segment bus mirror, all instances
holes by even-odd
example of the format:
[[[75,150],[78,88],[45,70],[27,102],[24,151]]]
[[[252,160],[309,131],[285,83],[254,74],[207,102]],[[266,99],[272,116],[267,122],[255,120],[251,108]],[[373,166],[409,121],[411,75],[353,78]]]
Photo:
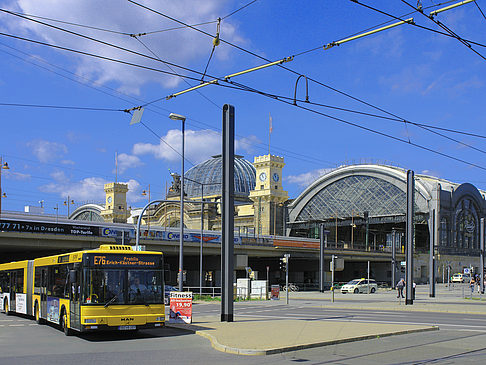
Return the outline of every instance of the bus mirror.
[[[76,283],[77,281],[77,271],[75,270],[70,270],[69,273],[69,279],[71,283]]]

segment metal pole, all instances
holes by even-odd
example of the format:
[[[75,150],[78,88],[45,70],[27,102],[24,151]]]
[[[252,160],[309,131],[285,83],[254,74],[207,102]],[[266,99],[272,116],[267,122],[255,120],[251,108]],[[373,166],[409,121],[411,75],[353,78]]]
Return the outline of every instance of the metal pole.
[[[368,259],[367,264],[367,291],[369,295],[370,293],[370,286],[369,282],[370,278],[370,262]]]
[[[200,278],[199,282],[200,286],[199,294],[202,295],[202,291],[203,271],[203,233],[204,225],[203,227],[204,221],[204,216],[203,218],[204,210],[204,203],[201,203],[201,222],[200,243]],[[202,202],[204,198],[203,191],[204,184],[201,184],[201,202]]]
[[[432,234],[430,238],[429,259],[429,297],[435,297],[435,239],[436,225],[435,208],[432,212]]]
[[[289,266],[289,262],[290,254],[286,254],[284,255],[286,258],[286,303],[288,306],[289,302],[289,283],[288,276]]]
[[[234,168],[235,110],[233,105],[225,104],[223,107],[223,139],[222,143],[223,151],[222,198],[222,223],[221,266],[222,294],[221,321],[233,322],[233,262],[234,240]]]
[[[364,212],[364,217],[366,221],[366,235],[365,239],[366,251],[368,251],[369,247],[369,212],[367,211]]]
[[[320,226],[320,244],[319,265],[319,288],[320,292],[324,292],[324,272],[325,274],[324,267],[324,239],[325,231],[324,226],[322,223]]]
[[[331,275],[332,293],[332,302],[334,302],[334,290],[335,292],[334,283],[334,277],[335,263],[334,259],[335,257],[336,256],[332,255],[331,262],[332,268]]]
[[[179,291],[182,292],[183,290],[183,253],[184,231],[184,149],[184,143],[185,123],[184,119],[181,121],[182,125],[181,129],[182,133],[182,148],[181,171],[181,176],[180,199],[180,229],[179,250]]]
[[[414,242],[414,190],[415,192],[414,183],[414,172],[411,170],[407,170],[407,202],[406,225],[406,241],[407,245],[406,256],[406,298],[405,305],[413,305],[413,297],[412,293],[413,287],[413,264]]]
[[[480,274],[480,293],[484,293],[484,257],[485,239],[484,234],[485,236],[485,219],[481,217],[480,222],[480,268],[479,266]]]
[[[392,281],[391,285],[392,289],[393,289],[396,283],[396,236],[396,232],[394,229],[392,232],[392,260],[391,264],[392,268],[391,273],[391,281]]]

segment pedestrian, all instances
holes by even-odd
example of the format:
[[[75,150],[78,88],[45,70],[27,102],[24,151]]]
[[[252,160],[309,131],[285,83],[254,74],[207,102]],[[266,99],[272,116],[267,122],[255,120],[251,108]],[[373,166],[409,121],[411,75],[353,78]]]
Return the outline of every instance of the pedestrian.
[[[397,293],[397,298],[404,298],[403,292],[405,284],[405,282],[403,278],[401,278],[396,285]]]
[[[471,291],[471,297],[474,291],[475,284],[475,280],[473,276],[472,275],[469,283],[469,284]]]

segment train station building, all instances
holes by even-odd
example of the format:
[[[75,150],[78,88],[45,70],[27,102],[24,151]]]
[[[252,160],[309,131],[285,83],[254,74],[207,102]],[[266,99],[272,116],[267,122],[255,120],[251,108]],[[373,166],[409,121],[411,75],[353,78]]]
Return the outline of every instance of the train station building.
[[[337,281],[343,281],[365,276],[367,261],[371,262],[371,275],[378,281],[387,282],[391,280],[391,248],[395,243],[398,261],[403,260],[405,247],[406,177],[407,171],[399,167],[376,164],[364,164],[341,166],[328,172],[309,185],[298,197],[290,198],[285,188],[284,158],[269,154],[255,157],[251,163],[242,156],[235,156],[235,208],[234,213],[238,278],[246,275],[245,268],[250,267],[264,279],[268,276],[271,283],[279,282],[284,277],[279,267],[279,259],[285,253],[291,253],[291,282],[314,289],[318,282],[318,257],[320,226],[324,226],[327,232],[327,252],[343,258],[345,263],[343,270],[337,274]],[[446,273],[460,272],[467,266],[479,271],[479,222],[486,214],[485,192],[466,182],[460,184],[421,174],[415,174],[415,235],[414,239],[415,255],[414,276],[419,284],[427,282],[430,244],[432,240],[436,265],[436,276],[440,281]],[[185,185],[184,224],[188,234],[188,245],[185,251],[187,267],[186,284],[194,287],[199,281],[199,257],[198,232],[203,228],[204,244],[205,285],[218,285],[220,271],[219,246],[216,233],[221,230],[221,188],[222,156],[215,156],[185,172]],[[163,202],[151,205],[143,215],[143,244],[150,248],[164,251],[173,272],[177,267],[177,247],[175,239],[180,223],[180,176],[173,174],[173,182]],[[126,199],[127,185],[119,183],[105,184],[105,204],[84,204],[70,214],[69,221],[81,224],[110,225],[112,230],[132,230],[142,208],[129,208]]]

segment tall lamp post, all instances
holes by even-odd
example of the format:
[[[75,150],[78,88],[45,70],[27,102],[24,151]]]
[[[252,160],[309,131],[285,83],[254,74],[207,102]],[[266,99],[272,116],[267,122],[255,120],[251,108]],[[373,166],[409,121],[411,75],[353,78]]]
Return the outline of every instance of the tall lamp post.
[[[180,200],[180,231],[179,254],[179,291],[182,292],[183,290],[183,251],[184,229],[184,145],[185,123],[186,117],[175,113],[170,113],[169,118],[172,120],[181,121],[181,126],[182,144],[181,151],[182,149],[181,158],[181,180],[180,193],[181,191]]]
[[[148,184],[148,192],[147,190],[143,190],[141,194],[143,196],[147,196],[148,193],[148,199],[149,203],[151,201],[151,197],[150,184]],[[150,211],[148,211],[147,218],[147,236],[150,236]]]
[[[70,212],[70,204],[75,204],[74,200],[70,199],[70,196],[68,195],[66,200],[65,200],[63,204],[66,206],[67,206],[67,217],[69,220]]]
[[[3,162],[2,157],[0,157],[0,217],[1,215],[2,207],[1,203],[3,198],[6,198],[6,194],[2,192],[1,184],[2,170],[5,169],[9,169],[8,163],[7,162]]]

